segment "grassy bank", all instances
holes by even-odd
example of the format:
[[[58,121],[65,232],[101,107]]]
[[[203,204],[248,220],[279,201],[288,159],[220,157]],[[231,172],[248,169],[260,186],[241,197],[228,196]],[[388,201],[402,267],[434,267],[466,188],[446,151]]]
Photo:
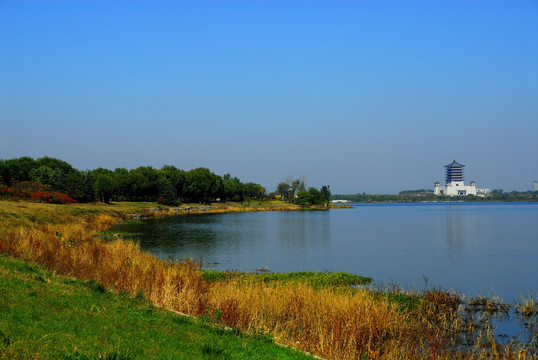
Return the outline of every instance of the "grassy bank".
[[[120,239],[109,240],[97,239],[93,235],[109,228],[127,214],[147,211],[142,204],[94,205],[51,205],[0,201],[2,232],[0,236],[0,252],[16,257],[37,262],[55,274],[72,277],[83,281],[94,280],[103,284],[105,288],[135,296],[142,293],[152,304],[208,319],[223,325],[241,329],[246,333],[272,336],[278,341],[330,359],[480,359],[484,358],[535,359],[534,350],[521,343],[499,344],[491,327],[477,324],[472,317],[461,316],[461,300],[458,295],[433,289],[419,296],[399,291],[383,294],[349,287],[344,275],[318,275],[310,273],[252,276],[247,277],[205,272],[195,263],[189,260],[178,263],[163,261],[141,251],[135,243]],[[168,212],[160,211],[158,216],[166,216]]]
[[[224,327],[211,325],[208,318],[197,319],[175,314],[153,306],[141,296],[133,298],[124,292],[110,292],[101,284],[91,281],[81,281],[56,275],[35,264],[14,259],[5,255],[0,255],[0,313],[0,358],[11,359],[51,358],[76,359],[104,358],[109,359],[157,358],[168,359],[266,359],[270,358],[289,359],[303,359],[312,358],[296,351],[276,346],[269,337],[244,335],[237,331],[224,329]]]

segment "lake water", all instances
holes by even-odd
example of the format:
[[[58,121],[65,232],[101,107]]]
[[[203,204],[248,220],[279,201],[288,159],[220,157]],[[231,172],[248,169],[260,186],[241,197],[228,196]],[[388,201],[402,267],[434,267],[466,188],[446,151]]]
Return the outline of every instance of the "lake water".
[[[181,216],[148,221],[141,225],[121,226],[121,230],[139,232],[141,248],[163,258],[181,258],[192,257],[203,262],[207,268],[253,271],[264,266],[275,272],[300,271],[344,271],[371,277],[379,284],[394,282],[405,288],[423,289],[427,277],[429,286],[441,286],[445,289],[451,288],[469,295],[498,295],[508,302],[520,300],[520,294],[538,293],[538,203],[421,203],[417,204],[354,204],[352,209],[335,209],[328,211],[308,211],[233,213]]]

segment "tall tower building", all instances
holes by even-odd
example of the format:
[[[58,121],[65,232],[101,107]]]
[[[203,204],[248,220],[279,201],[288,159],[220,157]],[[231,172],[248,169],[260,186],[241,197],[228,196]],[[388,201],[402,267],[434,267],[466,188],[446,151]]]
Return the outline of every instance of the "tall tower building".
[[[447,185],[451,183],[461,182],[461,185],[463,185],[464,177],[464,169],[462,169],[466,166],[458,163],[454,160],[453,162],[445,166],[446,172],[446,183]]]

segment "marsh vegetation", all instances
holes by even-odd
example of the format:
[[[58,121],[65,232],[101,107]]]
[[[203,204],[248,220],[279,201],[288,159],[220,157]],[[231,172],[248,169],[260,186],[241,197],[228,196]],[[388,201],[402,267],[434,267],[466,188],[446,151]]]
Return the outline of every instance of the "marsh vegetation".
[[[136,209],[141,210],[143,206],[55,205],[0,201],[2,232],[0,236],[0,253],[40,264],[53,274],[64,276],[84,282],[93,281],[103,285],[98,289],[143,297],[156,306],[174,310],[259,336],[264,336],[328,359],[418,359],[480,359],[485,358],[536,359],[536,331],[529,325],[529,341],[510,339],[503,342],[497,338],[488,313],[495,314],[502,313],[504,307],[498,302],[478,299],[473,304],[456,293],[435,289],[426,289],[420,293],[409,292],[396,288],[381,292],[349,286],[349,282],[357,282],[359,278],[342,274],[328,275],[307,273],[286,275],[266,274],[251,276],[240,276],[206,272],[194,260],[172,261],[161,260],[141,251],[137,243],[120,238],[110,239],[95,238],[96,234],[111,227]],[[518,311],[532,323],[536,313],[533,297],[518,305]]]

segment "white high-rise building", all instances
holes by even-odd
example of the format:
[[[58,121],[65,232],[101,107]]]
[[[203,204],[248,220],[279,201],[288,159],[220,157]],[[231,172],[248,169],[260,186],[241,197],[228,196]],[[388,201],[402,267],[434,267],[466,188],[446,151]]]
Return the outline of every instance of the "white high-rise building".
[[[534,181],[533,184],[533,191],[538,191],[538,181]]]
[[[477,188],[475,182],[471,180],[470,185],[466,186],[464,183],[464,165],[458,163],[454,160],[453,162],[445,166],[445,177],[446,183],[444,187],[438,182],[435,183],[434,192],[435,195],[458,196],[474,195],[475,196],[484,196],[489,194],[490,190],[488,189]]]

